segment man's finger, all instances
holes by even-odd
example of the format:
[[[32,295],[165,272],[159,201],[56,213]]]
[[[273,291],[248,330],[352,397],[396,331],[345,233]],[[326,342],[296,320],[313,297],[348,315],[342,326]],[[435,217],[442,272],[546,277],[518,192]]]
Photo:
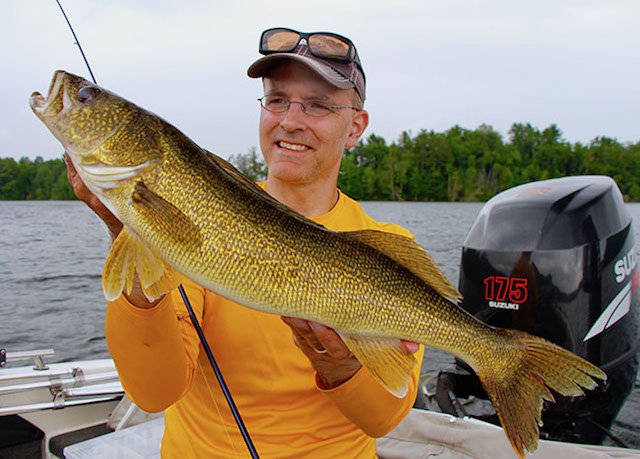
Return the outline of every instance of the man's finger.
[[[77,172],[69,157],[68,153],[65,152],[64,159],[66,165],[67,171],[67,177],[69,184],[73,186],[74,185],[75,177],[77,174]]]
[[[292,328],[293,332],[298,335],[299,340],[303,340],[312,348],[316,350],[321,351],[326,349],[310,327],[308,321],[302,319],[287,317],[282,317],[283,321]]]
[[[99,218],[107,225],[108,230],[113,239],[119,234],[123,227],[122,223],[118,219],[99,199],[97,196],[92,193],[82,180],[72,162],[66,151],[64,158],[67,168],[67,178],[72,188],[74,193],[78,199],[88,205],[89,208],[94,211]]]
[[[78,176],[77,170],[70,159],[68,153],[65,153],[65,161],[67,168],[67,177],[68,181],[77,197],[84,202],[90,204],[89,200],[90,200],[89,192],[84,183]]]
[[[405,350],[408,355],[416,352],[419,350],[420,344],[416,342],[404,340],[401,340],[402,343]]]
[[[332,329],[316,322],[309,322],[309,326],[317,338],[317,339],[333,358],[340,359],[344,359],[350,357],[351,353],[339,335]]]

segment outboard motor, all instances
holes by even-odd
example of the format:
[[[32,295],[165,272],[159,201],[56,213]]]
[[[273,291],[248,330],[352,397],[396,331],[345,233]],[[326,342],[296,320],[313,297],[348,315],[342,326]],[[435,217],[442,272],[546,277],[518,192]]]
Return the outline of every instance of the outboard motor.
[[[464,297],[462,307],[483,322],[496,327],[517,329],[545,338],[586,359],[606,371],[609,380],[584,397],[566,398],[554,393],[557,403],[545,403],[542,416],[541,437],[555,440],[597,444],[601,443],[624,401],[633,388],[637,370],[640,341],[637,258],[631,220],[617,185],[611,178],[603,176],[579,176],[533,182],[502,192],[485,204],[463,244],[459,288]],[[487,398],[472,370],[461,361],[456,361],[456,368],[440,372],[436,397],[442,411],[459,414],[461,407],[457,398],[471,396]]]

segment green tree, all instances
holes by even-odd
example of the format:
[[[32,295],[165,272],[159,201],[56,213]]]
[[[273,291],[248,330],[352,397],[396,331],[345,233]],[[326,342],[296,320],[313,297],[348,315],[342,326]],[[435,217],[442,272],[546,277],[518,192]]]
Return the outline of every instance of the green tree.
[[[247,153],[230,156],[229,161],[233,165],[248,178],[254,181],[261,181],[266,179],[267,173],[267,169],[265,163],[259,156],[255,147],[251,147]]]
[[[56,199],[67,200],[76,199],[66,177],[66,167],[62,159],[44,160],[40,157],[36,157],[33,161],[25,157],[16,162],[13,158],[0,159],[0,200],[41,200]]]

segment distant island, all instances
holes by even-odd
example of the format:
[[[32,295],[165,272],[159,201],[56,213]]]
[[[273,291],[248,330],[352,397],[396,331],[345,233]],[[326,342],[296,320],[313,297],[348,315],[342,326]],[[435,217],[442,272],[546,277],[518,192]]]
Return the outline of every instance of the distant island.
[[[640,142],[623,144],[613,138],[597,137],[587,144],[571,143],[563,139],[561,130],[554,124],[541,131],[530,124],[515,123],[509,131],[507,143],[491,126],[483,125],[473,130],[455,126],[443,132],[422,130],[415,135],[404,131],[398,140],[388,144],[384,138],[373,134],[345,153],[339,179],[339,187],[347,194],[357,200],[396,201],[485,201],[501,191],[523,183],[552,178],[577,175],[608,175],[616,181],[626,201],[640,202]],[[76,199],[66,179],[66,170],[63,159],[45,160],[38,156],[33,160],[25,157],[17,161],[12,158],[0,159],[0,200],[69,200]],[[247,153],[234,155],[229,158],[230,162],[251,179],[258,180],[265,179],[266,168],[255,148],[251,148]]]

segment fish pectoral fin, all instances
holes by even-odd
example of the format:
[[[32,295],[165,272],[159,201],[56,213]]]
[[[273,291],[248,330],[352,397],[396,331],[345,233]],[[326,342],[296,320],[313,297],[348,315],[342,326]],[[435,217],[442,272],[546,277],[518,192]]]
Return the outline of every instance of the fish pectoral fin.
[[[409,381],[416,364],[416,358],[411,354],[407,355],[403,350],[403,346],[400,340],[387,338],[372,338],[360,336],[343,337],[343,341],[360,362],[385,389],[398,398],[404,397],[407,393]]]
[[[141,241],[141,240],[134,236],[137,243],[135,247],[136,270],[141,286],[146,297],[151,301],[176,288],[181,283],[181,276],[169,265],[162,260],[157,253]]]
[[[199,229],[192,220],[173,204],[158,194],[148,188],[143,181],[138,181],[135,186],[131,197],[132,205],[136,210],[139,216],[146,222],[150,223],[154,227],[164,229],[163,236],[169,239],[169,242],[179,250],[187,249],[192,250],[200,248],[202,244],[202,237]]]
[[[454,301],[460,301],[462,297],[461,293],[449,281],[433,259],[415,240],[401,235],[374,230],[361,230],[357,231],[343,232],[346,234],[357,239],[384,254],[406,268],[426,283],[439,294]]]
[[[135,274],[137,274],[139,281],[145,295],[149,300],[153,301],[178,286],[181,281],[181,276],[140,239],[124,227],[114,242],[106,260],[102,277],[104,294],[108,301],[112,301],[118,298],[124,291],[128,294],[132,292]]]
[[[180,285],[182,277],[139,237],[125,227],[114,241],[103,270],[103,289],[107,300],[116,300],[123,291],[131,293],[136,274],[146,298],[153,301]],[[143,182],[138,181],[132,195],[132,203],[140,219],[154,228],[160,228],[168,243],[178,250],[198,248],[201,244],[201,237],[199,229],[183,212],[147,187]]]

